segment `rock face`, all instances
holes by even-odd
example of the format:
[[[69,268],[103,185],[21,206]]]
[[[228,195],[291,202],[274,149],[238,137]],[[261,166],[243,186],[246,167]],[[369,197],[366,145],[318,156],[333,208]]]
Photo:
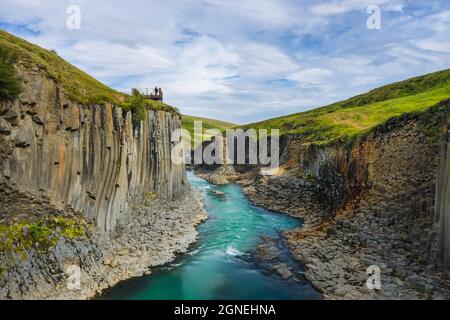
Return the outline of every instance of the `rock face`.
[[[0,279],[0,299],[84,299],[92,297],[123,280],[151,273],[151,268],[172,261],[179,254],[187,251],[190,244],[196,241],[197,233],[195,226],[206,218],[201,201],[201,195],[194,190],[189,190],[184,197],[169,202],[164,200],[149,199],[120,219],[114,232],[107,237],[92,228],[87,230],[86,236],[74,238],[61,237],[53,247],[32,247],[15,255],[1,256],[0,261],[1,270]],[[21,206],[27,204],[26,208],[32,207],[34,213],[44,214],[49,212],[59,217],[63,214],[37,199],[28,202],[23,196]],[[76,275],[72,270],[79,270],[76,287],[69,286]],[[7,258],[14,258],[13,263],[4,263]]]
[[[436,191],[435,223],[439,226],[440,242],[440,250],[442,253],[442,266],[446,271],[450,273],[450,118],[447,124],[447,133],[442,137],[441,150],[441,160],[438,167],[438,177]]]
[[[112,231],[120,217],[127,214],[132,204],[140,202],[145,194],[154,193],[160,198],[170,199],[178,196],[184,192],[186,185],[186,178],[183,165],[176,165],[171,162],[171,134],[174,129],[180,127],[180,118],[176,115],[160,111],[149,111],[146,119],[137,127],[132,128],[131,113],[110,105],[102,106],[83,106],[65,100],[62,90],[52,81],[39,74],[22,73],[27,84],[19,99],[9,105],[5,114],[0,116],[2,153],[0,164],[0,183],[6,183],[21,191],[48,198],[55,207],[82,213],[103,231]]]
[[[279,175],[268,177],[257,177],[253,183],[247,185],[245,192],[255,204],[304,219],[304,225],[301,229],[285,234],[288,244],[297,259],[304,262],[307,267],[306,276],[327,298],[362,299],[382,299],[441,298],[450,297],[450,285],[443,272],[442,262],[447,263],[448,245],[448,157],[441,155],[439,144],[440,132],[444,132],[443,120],[448,118],[450,107],[447,101],[421,115],[410,115],[391,120],[352,145],[341,143],[325,146],[313,146],[302,143],[298,137],[288,137],[283,143],[282,166]],[[368,278],[367,269],[371,264],[381,268],[381,290],[369,290],[366,284]],[[438,184],[438,209],[435,215],[435,195],[439,158],[443,166],[438,175],[442,184]],[[448,146],[447,136],[443,145]]]
[[[2,253],[0,260],[0,298],[85,298],[123,279],[142,274],[149,266],[169,261],[175,252],[183,252],[196,236],[195,225],[205,218],[203,207],[187,183],[184,165],[174,164],[171,160],[172,145],[171,138],[172,131],[181,126],[179,115],[169,112],[148,110],[146,119],[133,126],[132,114],[112,105],[82,105],[69,101],[61,87],[38,70],[19,70],[23,83],[23,91],[16,101],[0,103],[0,194],[1,200],[0,221],[4,226],[23,221],[34,221],[40,227],[43,217],[68,216],[85,221],[88,226],[87,235],[81,239],[63,237],[45,252],[38,248],[31,247],[19,257],[13,252],[9,258]],[[74,263],[81,266],[83,286],[80,290],[71,291],[66,288],[65,266]],[[117,259],[111,257],[122,251]]]
[[[202,169],[204,168],[196,170],[196,175],[214,184],[219,185],[225,185],[240,179],[240,175],[234,169],[233,165],[224,165],[218,167],[213,170],[209,170],[208,168]]]

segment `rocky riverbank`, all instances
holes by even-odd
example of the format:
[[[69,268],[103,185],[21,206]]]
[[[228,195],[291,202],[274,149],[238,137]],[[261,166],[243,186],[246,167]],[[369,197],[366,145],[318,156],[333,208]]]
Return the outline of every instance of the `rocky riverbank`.
[[[235,182],[241,179],[240,174],[236,171],[232,165],[225,165],[215,168],[209,168],[203,167],[197,168],[195,174],[200,177],[213,184],[218,185],[223,185]]]
[[[291,215],[304,218],[304,225],[300,229],[284,233],[285,240],[295,259],[305,264],[305,276],[317,290],[327,299],[450,299],[449,283],[442,272],[437,271],[435,266],[427,264],[413,251],[409,252],[405,245],[405,241],[410,241],[405,232],[400,233],[394,228],[387,229],[384,224],[386,217],[380,217],[382,211],[367,209],[378,205],[375,199],[371,199],[369,195],[361,202],[358,208],[349,208],[341,212],[331,219],[323,220],[320,214],[316,215],[312,213],[304,216],[295,210],[289,210],[276,204],[272,205],[267,200],[267,186],[259,185],[255,187],[246,188],[245,192],[256,205],[264,207],[274,211],[285,212]],[[378,265],[381,269],[381,290],[367,290],[366,283],[369,276],[366,272],[367,268],[372,265]],[[423,220],[418,222],[418,229],[427,223]],[[284,191],[276,190],[280,195]]]
[[[440,238],[439,216],[435,215],[435,198],[437,165],[441,156],[439,144],[446,129],[444,120],[449,115],[448,102],[444,102],[424,114],[407,115],[393,119],[352,144],[338,142],[330,145],[318,146],[301,142],[301,137],[283,137],[280,169],[276,175],[268,176],[248,172],[232,179],[243,185],[244,192],[255,205],[301,218],[304,223],[300,229],[284,233],[285,240],[295,259],[305,264],[305,277],[328,299],[450,299],[450,282],[442,267],[442,254]],[[367,272],[369,266],[378,266],[381,272],[381,289],[370,290],[365,283],[370,276]],[[210,181],[229,181],[228,170],[216,169],[208,174],[201,174]],[[287,278],[293,271],[279,267],[280,272]]]
[[[168,262],[179,252],[184,252],[197,236],[195,226],[206,217],[199,196],[188,184],[184,165],[173,162],[171,155],[175,145],[171,140],[172,132],[181,127],[181,116],[175,108],[162,104],[146,104],[137,112],[137,107],[129,97],[105,86],[52,53],[0,31],[0,38],[18,58],[14,62],[14,71],[21,84],[18,95],[0,102],[0,299],[82,299],[92,297],[102,290],[122,280],[149,272],[150,267]]]
[[[450,282],[439,263],[440,259],[438,228],[434,222],[434,202],[439,148],[437,142],[439,135],[432,134],[430,128],[442,128],[442,122],[427,116],[423,118],[407,118],[391,123],[389,128],[373,132],[350,149],[340,146],[325,147],[317,151],[295,150],[291,143],[288,151],[301,159],[299,165],[292,165],[293,161],[283,167],[282,174],[270,177],[260,177],[244,182],[244,191],[255,204],[275,211],[282,212],[304,219],[304,226],[300,229],[285,233],[285,239],[295,258],[305,263],[307,279],[328,299],[450,299]],[[368,266],[378,266],[381,271],[381,290],[369,290],[365,284],[370,275],[366,273]]]
[[[250,256],[257,267],[268,272],[276,274],[285,280],[294,281],[301,284],[307,283],[304,273],[305,269],[300,263],[292,258],[292,255],[286,246],[286,242],[284,237],[275,238],[269,237],[263,237],[255,249],[250,252]]]
[[[192,243],[196,241],[197,233],[195,226],[207,218],[200,194],[191,188],[183,197],[168,203],[157,199],[150,199],[133,210],[131,214],[119,222],[115,232],[108,237],[91,227],[86,235],[74,238],[60,237],[55,245],[50,248],[29,248],[25,257],[20,255],[9,256],[9,261],[4,261],[7,257],[2,255],[2,266],[9,265],[10,269],[6,271],[1,280],[0,298],[15,299],[85,299],[93,297],[105,289],[114,285],[120,281],[150,273],[152,267],[164,264],[173,260],[177,254],[184,253]],[[73,275],[69,267],[79,268],[79,282]]]

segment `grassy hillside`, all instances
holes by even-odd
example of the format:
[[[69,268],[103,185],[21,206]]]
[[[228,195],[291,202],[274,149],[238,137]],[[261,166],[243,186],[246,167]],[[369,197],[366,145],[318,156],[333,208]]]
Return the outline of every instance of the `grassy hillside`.
[[[221,130],[225,130],[229,128],[236,127],[237,125],[235,124],[223,121],[206,118],[196,117],[195,116],[183,115],[182,120],[182,127],[192,132],[194,131],[194,121],[202,121],[202,126],[204,131],[208,129],[210,129],[217,128]]]
[[[43,70],[48,76],[62,85],[66,91],[70,99],[82,103],[98,103],[109,102],[117,104],[121,104],[125,99],[125,95],[106,86],[89,75],[70,64],[56,54],[55,52],[44,49],[12,35],[0,29],[0,46],[1,50],[9,55],[14,57],[15,62],[20,62],[28,68],[39,69]]]
[[[13,66],[15,60],[15,56],[9,51],[0,46],[0,101],[13,100],[17,97],[21,90],[21,83],[19,78]]]
[[[122,107],[130,108],[129,96],[123,93],[110,88],[86,73],[72,65],[60,57],[56,52],[44,49],[12,35],[0,29],[0,83],[2,88],[0,91],[0,99],[14,99],[20,90],[14,80],[18,77],[11,74],[15,70],[10,66],[13,64],[20,64],[30,69],[41,70],[50,78],[54,80],[64,88],[70,100],[84,104],[102,104],[109,102]],[[175,112],[177,110],[165,104],[155,101],[147,100],[144,107],[148,108]]]
[[[450,97],[450,69],[422,76],[391,84],[372,90],[367,93],[317,109],[271,119],[243,126],[245,128],[280,128],[280,134],[301,134],[305,142],[310,142],[320,144],[329,143],[337,139],[354,138],[393,117],[407,113],[424,111],[437,103]]]
[[[211,119],[192,116],[186,115],[182,115],[182,127],[190,131],[192,139],[194,139],[194,121],[202,121],[202,128],[204,133],[208,129],[221,129],[219,130],[224,131],[227,129],[238,126],[232,123]],[[202,141],[211,137],[203,134],[202,137]]]

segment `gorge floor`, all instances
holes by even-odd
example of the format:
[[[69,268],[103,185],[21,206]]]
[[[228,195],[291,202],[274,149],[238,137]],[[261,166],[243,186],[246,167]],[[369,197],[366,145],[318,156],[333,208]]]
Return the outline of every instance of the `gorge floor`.
[[[233,184],[222,186],[214,186],[189,172],[189,180],[204,196],[209,220],[199,226],[199,241],[191,247],[190,253],[179,257],[176,261],[153,270],[152,274],[142,277],[127,280],[106,291],[99,299],[320,299],[321,295],[314,290],[309,283],[302,279],[301,266],[292,265],[279,261],[274,257],[267,259],[268,255],[261,254],[266,248],[269,253],[278,248],[281,231],[293,229],[301,225],[299,220],[288,216],[274,213],[251,205],[244,195],[240,186]],[[285,255],[286,251],[280,250],[275,255]],[[262,235],[266,239],[261,243]]]

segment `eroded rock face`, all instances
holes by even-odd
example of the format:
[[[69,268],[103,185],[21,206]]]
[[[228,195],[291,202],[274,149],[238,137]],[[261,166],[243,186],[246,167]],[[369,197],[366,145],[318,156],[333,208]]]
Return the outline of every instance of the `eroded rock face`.
[[[441,260],[442,266],[450,275],[450,117],[447,124],[447,132],[441,139],[441,157],[438,169],[437,179],[435,213],[434,219],[439,228],[440,238],[440,249],[442,252],[442,258]]]
[[[101,106],[83,106],[66,100],[60,87],[51,80],[38,73],[23,72],[22,75],[27,84],[18,100],[2,107],[3,113],[0,117],[0,142],[2,149],[0,165],[0,183],[5,183],[20,191],[48,198],[56,208],[81,213],[103,231],[112,231],[120,217],[127,215],[132,205],[141,203],[145,194],[153,194],[162,199],[172,199],[182,195],[186,186],[186,177],[183,165],[174,165],[171,160],[171,132],[180,126],[179,116],[160,111],[148,111],[147,118],[137,127],[133,128],[131,114],[111,105]]]
[[[314,146],[306,145],[295,139],[285,142],[283,170],[281,174],[273,177],[260,177],[244,189],[247,194],[255,204],[302,218],[305,222],[302,228],[285,234],[289,246],[296,258],[307,265],[306,276],[326,298],[341,299],[437,299],[450,297],[450,285],[444,274],[441,264],[444,252],[441,247],[447,243],[441,237],[449,234],[445,229],[446,214],[435,215],[435,195],[438,166],[440,156],[439,139],[444,127],[443,120],[449,115],[448,102],[440,112],[427,114],[423,118],[407,117],[395,120],[351,146],[340,144],[325,146]],[[368,277],[366,270],[371,264],[381,267],[382,290],[369,290],[365,284]],[[448,202],[447,189],[443,185],[440,202]],[[441,174],[446,180],[445,170]]]
[[[170,262],[178,252],[184,252],[196,238],[195,226],[206,217],[199,195],[187,185],[185,166],[171,162],[171,152],[174,146],[171,140],[172,131],[182,126],[178,115],[162,111],[148,111],[146,119],[138,125],[133,125],[132,114],[114,106],[82,105],[67,100],[60,86],[37,70],[18,70],[24,83],[22,92],[16,101],[0,103],[0,228],[0,293],[0,299],[40,299],[89,298],[119,281],[150,272],[149,267]],[[15,226],[22,222],[27,224],[18,233],[28,240],[30,234],[29,225],[39,228],[41,221],[67,216],[73,221],[82,221],[85,228],[81,236],[61,233],[61,229],[52,229],[39,240],[47,246],[38,246],[33,238],[25,247],[17,247],[11,233]],[[80,268],[81,285],[78,289],[69,288],[67,267],[72,265]]]
[[[196,240],[197,234],[195,226],[207,218],[201,202],[201,194],[191,189],[184,197],[169,202],[164,200],[148,199],[120,220],[112,236],[107,237],[94,230],[86,230],[86,236],[77,238],[62,238],[51,248],[33,247],[15,254],[16,261],[12,264],[4,260],[14,256],[0,256],[0,300],[5,299],[84,299],[92,297],[122,280],[150,273],[152,267],[164,264],[173,260],[176,254],[186,252],[190,244]],[[62,214],[41,199],[34,199],[0,185],[2,199],[11,198],[16,200],[10,209],[28,215],[32,213],[49,214],[56,216]],[[71,268],[79,268],[79,284],[75,287],[67,287],[71,282]],[[25,228],[20,231],[26,233],[30,231]]]
[[[239,180],[240,176],[234,169],[233,165],[224,165],[220,166],[214,170],[210,171],[208,169],[202,170],[204,171],[198,170],[196,171],[196,175],[208,181],[213,184],[218,185],[223,185],[231,183]]]
[[[7,122],[4,118],[0,118],[0,134],[7,135],[9,135],[11,132],[11,126],[8,121]]]

